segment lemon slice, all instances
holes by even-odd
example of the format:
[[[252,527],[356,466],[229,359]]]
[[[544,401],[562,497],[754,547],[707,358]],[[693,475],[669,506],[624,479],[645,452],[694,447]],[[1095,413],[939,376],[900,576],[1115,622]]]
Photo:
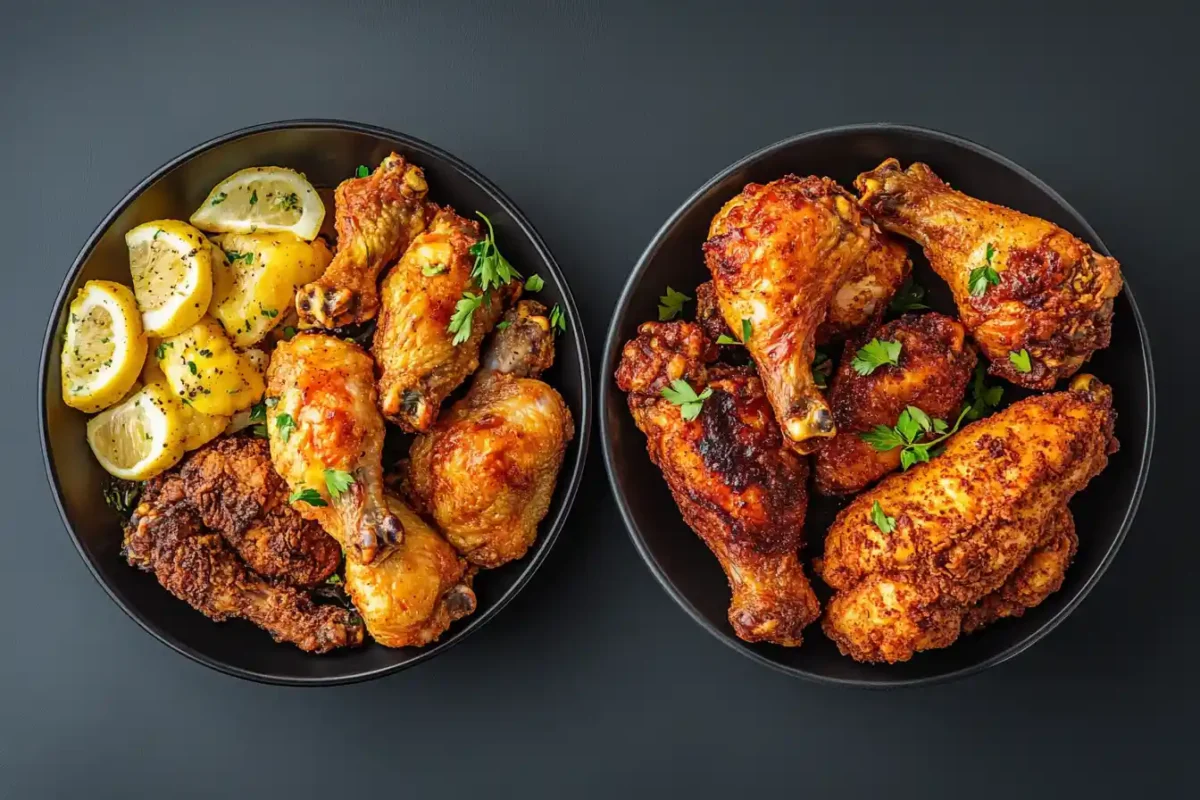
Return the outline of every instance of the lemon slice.
[[[80,290],[70,306],[61,359],[62,393],[67,405],[89,413],[101,410],[118,402],[132,387],[137,380],[146,354],[147,344],[133,294],[128,287],[109,281],[89,281]]]
[[[125,480],[146,480],[170,468],[182,458],[184,451],[184,431],[178,411],[180,406],[163,383],[149,384],[125,401],[101,413],[87,423],[87,440],[100,465],[112,475]]]
[[[204,231],[242,233],[288,231],[307,241],[312,241],[318,234],[325,216],[325,207],[317,192],[301,173],[281,167],[258,167],[239,171],[218,184],[190,218],[192,224]]]
[[[212,296],[211,245],[199,230],[179,220],[160,220],[142,224],[128,232],[125,238],[128,249],[135,296],[142,315],[142,326],[148,334],[161,337],[172,336],[192,326],[206,313]]]

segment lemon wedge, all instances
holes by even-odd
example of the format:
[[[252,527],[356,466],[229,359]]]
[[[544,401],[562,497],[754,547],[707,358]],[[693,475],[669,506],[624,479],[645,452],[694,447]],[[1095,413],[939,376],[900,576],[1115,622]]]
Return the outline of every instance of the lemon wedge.
[[[325,216],[325,207],[317,192],[301,173],[281,167],[257,167],[239,171],[218,184],[190,218],[192,224],[206,232],[241,233],[288,231],[307,241],[312,241],[319,232]]]
[[[142,326],[148,334],[163,337],[175,335],[195,324],[207,311],[212,295],[211,245],[199,230],[179,220],[159,220],[139,225],[126,234],[134,292],[142,317]]]
[[[67,405],[89,413],[101,410],[118,402],[134,386],[146,355],[147,343],[133,294],[128,287],[109,281],[89,281],[80,290],[70,306],[61,359],[62,393]]]
[[[87,423],[87,440],[100,465],[112,475],[125,480],[147,480],[176,464],[184,454],[184,430],[177,410],[181,407],[164,384],[156,383],[146,386],[123,402],[97,415]]]

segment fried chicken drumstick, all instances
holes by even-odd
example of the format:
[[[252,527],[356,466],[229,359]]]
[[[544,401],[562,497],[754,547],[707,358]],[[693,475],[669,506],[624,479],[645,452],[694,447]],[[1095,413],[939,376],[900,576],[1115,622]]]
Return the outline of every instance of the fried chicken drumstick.
[[[787,646],[801,645],[803,628],[818,617],[820,609],[799,558],[807,500],[805,487],[808,471],[806,460],[785,446],[762,383],[750,369],[708,365],[716,356],[716,348],[697,325],[688,322],[650,323],[640,326],[637,337],[625,345],[616,375],[619,388],[628,393],[628,405],[638,427],[646,434],[649,457],[661,469],[685,521],[714,553],[727,575],[733,595],[728,618],[738,637],[748,642],[765,641]],[[696,417],[685,420],[683,408],[664,397],[661,390],[682,379],[697,393],[712,389]]]

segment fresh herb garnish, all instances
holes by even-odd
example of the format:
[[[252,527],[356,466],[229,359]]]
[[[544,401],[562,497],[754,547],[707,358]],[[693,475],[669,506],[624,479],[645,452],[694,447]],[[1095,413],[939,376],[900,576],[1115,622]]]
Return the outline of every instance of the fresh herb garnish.
[[[446,331],[453,334],[452,344],[456,346],[467,340],[471,334],[473,313],[482,305],[484,295],[466,291],[458,302]]]
[[[421,271],[423,276],[428,277],[432,277],[438,275],[447,271],[448,267],[442,263],[437,263],[423,266]]]
[[[833,363],[827,354],[820,350],[816,350],[811,367],[815,387],[821,389],[828,389],[829,379],[832,373]]]
[[[256,189],[254,189],[249,200],[249,204],[252,206],[256,204],[258,201],[257,193]]]
[[[894,531],[896,523],[895,518],[885,514],[879,502],[874,500],[870,514],[871,520],[882,533],[889,534]]]
[[[742,339],[743,343],[748,343],[752,332],[751,321],[747,318],[743,318],[741,322],[742,332]]]
[[[252,434],[263,439],[269,438],[266,425],[264,424],[258,424],[251,427]]]
[[[156,231],[153,237],[152,236],[152,241],[156,241],[159,235],[163,233],[163,231],[160,227],[160,229],[156,229]]]
[[[967,415],[968,419],[975,420],[985,417],[1000,404],[1003,394],[1003,386],[988,386],[985,382],[986,370],[982,362],[978,362],[976,366],[973,380],[971,386],[972,401]]]
[[[289,497],[289,502],[303,502],[315,507],[324,507],[328,505],[317,490],[310,488],[301,488],[293,492]]]
[[[735,338],[727,334],[723,333],[717,337],[717,344],[724,345],[741,345],[742,343]]]
[[[879,367],[886,364],[897,366],[902,347],[901,343],[897,341],[883,341],[875,338],[858,350],[851,364],[853,368],[859,375],[864,376],[870,375]]]
[[[691,297],[676,291],[667,285],[665,295],[661,296],[658,308],[659,321],[669,321],[679,315],[682,311],[684,303],[691,300]]]
[[[988,243],[986,247],[985,264],[972,270],[969,276],[969,290],[971,295],[975,297],[982,296],[987,290],[990,285],[1000,285],[1000,275],[992,266],[992,260],[996,252],[992,244]]]
[[[664,387],[661,393],[663,397],[673,404],[680,406],[680,412],[683,419],[687,421],[694,420],[699,414],[706,399],[712,395],[712,388],[706,388],[699,394],[683,379],[674,380],[670,387]]]
[[[251,251],[243,252],[234,250],[232,251],[226,251],[227,260],[232,264],[240,260],[243,261],[247,265],[253,264],[254,258],[254,253]]]
[[[276,201],[276,205],[283,211],[288,211],[295,210],[299,205],[299,199],[297,193],[293,192],[281,196]]]
[[[565,313],[557,303],[552,308],[549,318],[550,328],[558,334],[565,333],[567,329],[567,325]]]
[[[500,253],[496,245],[493,227],[488,217],[481,212],[476,211],[477,215],[484,220],[488,229],[484,239],[471,246],[468,251],[476,259],[471,275],[485,293],[522,277],[519,272]]]
[[[889,303],[889,308],[892,312],[899,313],[916,310],[928,309],[930,307],[923,303],[926,292],[925,288],[908,277]]]
[[[194,376],[198,374],[198,368],[194,361],[189,360],[187,363],[190,373]]]
[[[215,206],[223,202],[227,199],[227,193],[223,192],[219,192],[214,198],[211,202],[210,206]]]
[[[366,178],[370,174],[370,170],[367,166],[363,165],[359,165],[357,168],[355,173],[357,178]]]
[[[539,274],[532,274],[525,282],[524,287],[526,291],[533,292],[540,292],[544,287],[544,281]]]
[[[266,406],[265,400],[254,404],[251,407],[249,419],[252,422],[265,422],[267,417],[266,412],[267,406]]]
[[[907,406],[900,414],[895,426],[877,425],[871,430],[859,434],[859,438],[871,445],[876,451],[884,452],[901,447],[901,468],[906,470],[915,463],[929,461],[935,447],[958,430],[970,407],[964,407],[953,427],[948,426],[945,421],[929,417],[924,411],[914,406]],[[926,442],[919,441],[923,436],[941,434],[937,438]]]
[[[727,334],[723,333],[718,336],[717,343],[724,345],[744,345],[748,342],[751,332],[751,324],[750,319],[742,318],[742,340],[740,341]]]
[[[342,584],[342,578],[338,574],[334,573],[328,579],[327,577],[326,583],[332,585],[338,585]]]
[[[1014,368],[1021,373],[1029,373],[1032,368],[1030,355],[1025,348],[1017,352],[1010,352],[1008,357]]]
[[[276,428],[279,435],[285,443],[289,441],[290,436],[296,427],[294,419],[288,413],[281,413],[276,416]]]
[[[347,471],[328,468],[324,470],[324,478],[327,489],[331,497],[335,499],[339,497],[349,489],[349,487],[355,483],[354,477]]]
[[[262,316],[269,318],[274,318],[278,316],[279,312],[277,309],[270,309],[260,306],[260,312]]]
[[[107,505],[122,516],[128,518],[137,506],[138,500],[142,490],[142,484],[139,482],[110,478],[103,489],[103,496]]]
[[[289,341],[296,335],[297,331],[296,327],[288,325],[290,326],[285,326],[282,330],[282,334],[284,339]]]
[[[496,325],[496,330],[504,330],[508,329],[511,325],[511,321],[507,320],[503,320]]]
[[[166,356],[166,348],[173,347],[173,342],[160,342],[155,350],[156,359],[162,361]]]

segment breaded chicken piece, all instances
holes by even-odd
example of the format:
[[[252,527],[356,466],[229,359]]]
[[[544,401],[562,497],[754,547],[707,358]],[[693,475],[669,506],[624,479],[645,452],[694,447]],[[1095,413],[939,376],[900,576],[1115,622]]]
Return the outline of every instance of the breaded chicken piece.
[[[341,561],[341,547],[314,521],[307,520],[288,503],[289,491],[287,484],[273,469],[267,440],[245,436],[236,436],[219,439],[192,453],[177,469],[187,502],[196,509],[204,526],[219,531],[254,572],[300,586],[311,586],[323,581],[336,571]]]
[[[330,605],[316,606],[308,594],[301,589],[260,576],[247,569],[220,534],[206,529],[193,505],[187,499],[187,486],[173,471],[146,483],[140,503],[125,530],[124,553],[130,564],[155,574],[161,586],[216,622],[237,618],[247,619],[270,633],[279,642],[287,641],[308,652],[324,653],[334,649],[362,644],[364,631],[362,621],[345,609]]]
[[[908,661],[917,651],[950,645],[957,638],[970,609],[1003,586],[1047,537],[1047,526],[1061,527],[1061,508],[1101,470],[1117,447],[1110,389],[1088,374],[1073,379],[1071,390],[1026,398],[989,417],[969,425],[949,439],[942,454],[901,474],[894,474],[853,500],[838,516],[828,533],[819,573],[836,592],[823,618],[823,629],[843,653],[863,662]]]
[[[894,426],[907,405],[919,408],[932,418],[941,419],[952,425],[959,414],[976,359],[975,348],[965,340],[965,328],[957,321],[934,312],[918,315],[908,315],[867,331],[847,343],[829,395],[838,435],[822,442],[816,453],[815,484],[823,495],[853,494],[900,467],[901,448],[880,452],[860,436],[878,425]],[[872,339],[902,344],[898,365],[881,365],[868,375],[861,375],[852,367],[857,350]]]

